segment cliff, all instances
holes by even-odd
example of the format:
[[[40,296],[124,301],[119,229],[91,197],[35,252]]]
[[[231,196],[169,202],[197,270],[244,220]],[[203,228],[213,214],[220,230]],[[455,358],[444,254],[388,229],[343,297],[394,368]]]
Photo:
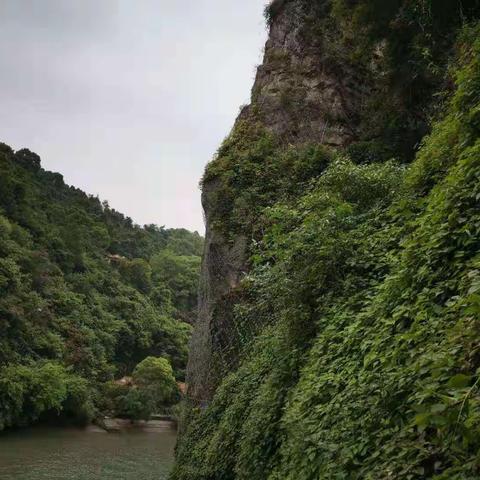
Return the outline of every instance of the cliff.
[[[351,143],[356,136],[355,130],[360,106],[368,94],[369,89],[366,75],[363,80],[347,64],[340,68],[336,62],[331,62],[323,46],[325,38],[318,38],[311,42],[305,21],[309,11],[302,2],[275,1],[272,7],[273,11],[269,38],[266,44],[263,63],[258,69],[252,92],[252,103],[242,109],[231,136],[240,135],[246,128],[265,129],[283,145],[315,142],[338,147]],[[237,232],[233,241],[215,223],[220,203],[227,202],[222,190],[224,180],[219,174],[205,177],[202,187],[202,200],[206,223],[206,236],[199,295],[199,315],[191,344],[188,371],[189,397],[203,403],[211,398],[219,379],[218,362],[229,363],[233,359],[214,358],[216,352],[221,358],[229,343],[229,320],[232,306],[228,299],[248,270],[248,229]],[[213,163],[222,162],[221,154]]]
[[[480,407],[477,346],[480,230],[479,155],[480,56],[479,31],[480,5],[476,1],[440,2],[426,0],[389,2],[337,0],[276,0],[265,10],[270,34],[252,92],[252,103],[243,109],[231,133],[207,168],[202,184],[207,230],[200,294],[199,316],[192,341],[187,375],[189,403],[177,449],[177,463],[171,478],[176,480],[215,479],[281,480],[290,479],[474,479],[480,474],[477,457]]]
[[[281,177],[286,181],[297,184],[299,191],[324,168],[324,152],[312,159],[310,165],[285,165],[286,170],[278,172],[268,170],[266,156],[289,147],[324,146],[333,148],[350,147],[352,156],[359,157],[357,161],[388,158],[390,152],[411,158],[414,146],[427,130],[428,100],[433,90],[430,77],[421,88],[425,98],[404,93],[411,85],[397,86],[392,80],[394,70],[383,39],[377,38],[367,41],[359,31],[357,41],[364,43],[361,57],[355,50],[357,46],[342,29],[348,30],[340,12],[333,19],[331,2],[325,1],[292,1],[276,0],[266,10],[269,32],[262,64],[258,69],[252,91],[251,104],[243,108],[229,137],[207,169],[202,184],[202,200],[206,223],[206,236],[199,295],[199,313],[191,344],[187,378],[190,398],[198,402],[206,402],[211,398],[220,378],[235,364],[235,333],[231,331],[234,292],[249,269],[249,244],[258,237],[253,231],[258,223],[254,213],[274,203],[284,194],[284,186],[270,185],[270,198],[241,198],[244,192],[263,179],[268,183]],[[254,179],[252,172],[240,170],[247,167],[252,145],[257,144],[262,134],[271,141],[270,150],[257,152],[265,170]],[[229,177],[233,170],[238,174],[236,180]],[[276,170],[282,163],[273,158]]]

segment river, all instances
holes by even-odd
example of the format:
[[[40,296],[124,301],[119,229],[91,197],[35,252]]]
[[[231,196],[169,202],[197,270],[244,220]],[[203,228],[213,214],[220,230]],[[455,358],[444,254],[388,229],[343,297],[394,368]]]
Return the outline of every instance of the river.
[[[165,423],[155,428],[141,429],[131,429],[118,433],[108,433],[95,427],[85,429],[37,427],[0,434],[0,480],[166,480],[173,461],[173,454],[176,437],[175,429],[169,424]]]

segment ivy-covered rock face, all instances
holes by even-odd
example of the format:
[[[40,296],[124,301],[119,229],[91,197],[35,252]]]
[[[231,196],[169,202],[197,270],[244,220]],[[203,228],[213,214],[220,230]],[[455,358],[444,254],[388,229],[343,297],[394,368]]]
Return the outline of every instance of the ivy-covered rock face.
[[[418,0],[412,1],[283,0],[274,2],[265,10],[271,33],[265,47],[264,61],[258,70],[252,92],[251,104],[243,108],[232,132],[207,168],[202,182],[203,198],[207,227],[205,256],[200,291],[199,316],[192,343],[189,380],[191,395],[200,402],[209,399],[222,377],[215,359],[216,341],[234,344],[224,327],[232,313],[232,302],[226,299],[249,267],[250,246],[261,239],[264,228],[262,210],[287,197],[294,198],[306,189],[309,182],[321,173],[333,151],[344,151],[354,163],[378,163],[394,158],[403,163],[411,163],[423,138],[429,132],[431,120],[438,112],[452,88],[451,76],[448,72],[458,32],[462,24],[479,18],[480,7],[477,0],[447,1]]]
[[[479,350],[480,318],[480,33],[478,2],[428,2],[348,2],[310,2],[310,15],[302,16],[299,25],[330,25],[330,49],[337,49],[359,68],[374,50],[380,56],[371,69],[381,65],[383,88],[372,90],[369,107],[361,113],[355,140],[334,148],[312,141],[290,142],[275,133],[256,111],[255,99],[248,116],[242,116],[206,172],[204,182],[210,236],[230,254],[240,235],[245,240],[245,262],[239,266],[232,261],[214,266],[204,259],[204,291],[209,311],[207,335],[210,396],[194,397],[185,414],[184,429],[178,444],[173,480],[265,480],[398,479],[472,480],[480,477],[480,361]],[[272,31],[287,8],[305,8],[306,1],[274,2],[270,15]],[[238,274],[233,283],[221,282],[233,264]],[[208,278],[219,272],[215,280],[224,290],[210,292]]]

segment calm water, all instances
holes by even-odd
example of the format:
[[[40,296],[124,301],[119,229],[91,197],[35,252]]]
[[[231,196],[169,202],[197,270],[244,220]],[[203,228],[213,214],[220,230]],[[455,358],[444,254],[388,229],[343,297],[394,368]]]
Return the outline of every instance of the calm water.
[[[120,433],[108,433],[92,428],[85,430],[50,428],[34,428],[0,435],[0,480],[7,480],[162,480],[166,479],[173,461],[173,451],[177,433],[168,425],[144,431],[127,431]]]

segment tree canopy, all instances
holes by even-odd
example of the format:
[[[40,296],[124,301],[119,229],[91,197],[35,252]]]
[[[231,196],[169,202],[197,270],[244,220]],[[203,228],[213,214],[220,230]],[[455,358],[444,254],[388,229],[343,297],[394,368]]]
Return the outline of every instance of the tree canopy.
[[[0,428],[32,422],[53,411],[69,416],[90,417],[98,407],[100,387],[104,382],[132,373],[136,365],[150,355],[164,357],[172,366],[174,376],[183,379],[192,318],[195,314],[195,301],[203,240],[200,234],[149,225],[141,227],[97,198],[65,184],[61,175],[44,170],[37,155],[25,149],[15,152],[5,144],[0,144],[0,385]],[[165,256],[169,261],[158,261]]]

